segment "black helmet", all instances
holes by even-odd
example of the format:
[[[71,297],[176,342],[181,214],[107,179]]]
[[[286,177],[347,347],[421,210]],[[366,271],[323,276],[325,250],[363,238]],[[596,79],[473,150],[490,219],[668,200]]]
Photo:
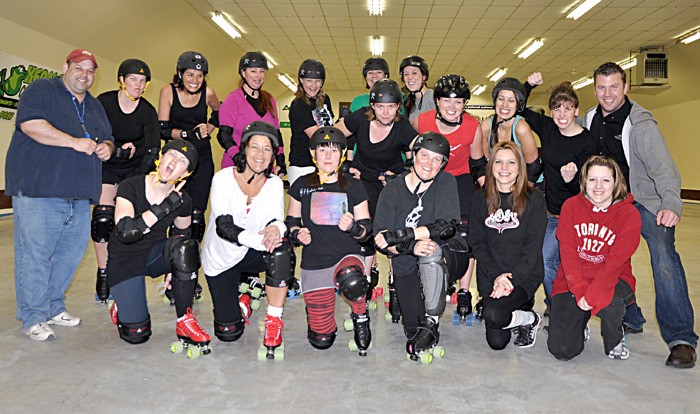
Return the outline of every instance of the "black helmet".
[[[448,140],[441,134],[434,132],[425,132],[420,134],[416,139],[413,146],[413,152],[417,154],[421,148],[443,155],[445,163],[449,160],[450,152],[450,146]]]
[[[400,64],[400,75],[403,80],[403,72],[405,68],[410,66],[417,67],[425,77],[425,81],[427,81],[429,77],[429,68],[426,60],[419,56],[415,55],[405,57]]]
[[[301,63],[298,72],[298,79],[304,78],[325,80],[326,77],[325,68],[322,62],[312,59],[307,59]]]
[[[125,77],[130,74],[135,74],[144,75],[147,82],[151,80],[151,74],[150,69],[147,64],[143,61],[138,59],[125,59],[120,65],[118,69],[118,77]]]
[[[396,81],[389,79],[382,79],[375,83],[370,90],[370,103],[401,103],[402,99],[402,95],[401,90]]]
[[[385,77],[390,77],[389,66],[386,60],[382,58],[378,57],[371,57],[365,61],[363,67],[362,71],[363,77],[366,77],[367,73],[372,70],[381,70],[385,73]]]
[[[176,68],[178,72],[182,72],[188,69],[202,70],[205,75],[208,73],[208,62],[206,58],[200,53],[195,51],[188,51],[183,53],[179,56]]]
[[[493,89],[492,93],[492,97],[495,105],[496,98],[499,91],[504,90],[509,90],[515,93],[518,102],[518,111],[522,111],[525,107],[526,99],[525,95],[526,93],[524,85],[516,78],[507,77],[500,80],[496,83]]]
[[[171,149],[175,150],[183,154],[188,159],[189,163],[187,168],[189,172],[193,172],[196,167],[198,162],[198,154],[196,149],[192,143],[188,141],[180,139],[175,139],[170,141],[169,141],[162,147],[161,154],[163,155],[167,153]]]
[[[272,125],[268,123],[261,121],[254,121],[245,127],[242,133],[241,138],[241,145],[245,143],[251,136],[256,135],[261,135],[269,137],[276,148],[280,147],[281,137],[279,134],[277,129]]]
[[[470,91],[468,82],[460,75],[451,74],[449,75],[444,75],[438,79],[433,90],[433,96],[436,102],[438,98],[463,98],[467,102],[470,98]]]
[[[239,59],[239,66],[238,70],[239,74],[244,70],[248,68],[263,68],[268,69],[268,64],[267,59],[262,53],[258,52],[247,52]]]
[[[318,145],[326,143],[334,143],[339,144],[341,150],[347,149],[347,142],[346,138],[342,132],[338,129],[334,127],[320,127],[313,133],[310,139],[309,143],[309,147],[311,150],[315,149]]]

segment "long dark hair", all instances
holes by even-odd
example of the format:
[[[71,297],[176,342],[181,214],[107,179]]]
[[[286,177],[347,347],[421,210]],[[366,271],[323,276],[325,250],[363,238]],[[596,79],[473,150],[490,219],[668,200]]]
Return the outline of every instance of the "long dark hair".
[[[319,174],[319,169],[317,165],[315,167],[316,169],[314,174],[309,175],[306,183],[309,187],[316,188],[321,186]],[[338,175],[338,188],[341,190],[347,189],[348,183],[344,175],[342,168],[339,168],[336,174]],[[339,148],[339,144],[335,143],[324,143],[319,145],[316,147],[334,147]],[[315,153],[312,149],[313,154],[312,157],[315,161],[316,158]],[[341,160],[342,162],[342,155]]]
[[[245,171],[246,165],[246,157],[245,152],[248,145],[249,139],[240,144],[240,152],[233,156],[233,161],[236,168],[237,172],[242,173]],[[265,169],[264,174],[266,178],[269,178],[274,170],[275,162],[275,156],[278,152],[278,148],[269,136],[268,138],[272,147],[272,157],[269,166]]]
[[[278,116],[272,103],[273,98],[271,94],[263,89],[259,89],[259,102],[258,100],[259,109],[266,113],[270,113],[272,117],[276,119]],[[239,79],[238,87],[243,89],[244,95],[246,93],[243,88],[244,82],[243,78]]]
[[[520,216],[526,207],[531,191],[532,191],[528,184],[525,159],[519,146],[511,141],[497,142],[492,149],[486,169],[485,196],[487,207],[489,214],[495,213],[500,207],[501,198],[496,184],[496,180],[493,173],[493,166],[495,162],[495,155],[502,150],[510,150],[514,153],[516,161],[518,165],[518,176],[511,190],[510,196],[512,203],[512,209]]]

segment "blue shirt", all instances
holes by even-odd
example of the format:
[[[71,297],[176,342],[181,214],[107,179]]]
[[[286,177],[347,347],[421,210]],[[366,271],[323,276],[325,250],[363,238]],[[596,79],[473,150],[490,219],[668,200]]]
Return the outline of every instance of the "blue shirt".
[[[113,141],[111,126],[103,108],[99,101],[87,92],[84,98],[84,131],[80,118],[83,113],[83,104],[76,101],[65,85],[62,77],[37,79],[29,85],[22,94],[18,106],[15,130],[13,134],[6,158],[5,174],[6,178],[6,194],[12,196],[19,195],[38,198],[86,199],[96,202],[101,194],[102,162],[95,153],[88,155],[70,148],[42,144],[31,138],[21,130],[20,125],[26,121],[42,119],[50,123],[53,127],[74,137],[84,137],[86,130],[92,139],[98,142]]]

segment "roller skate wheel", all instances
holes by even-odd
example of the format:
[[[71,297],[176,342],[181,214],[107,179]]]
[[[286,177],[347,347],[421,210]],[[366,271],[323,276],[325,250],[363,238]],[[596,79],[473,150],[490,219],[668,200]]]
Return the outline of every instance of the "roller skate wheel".
[[[175,342],[171,343],[171,349],[172,353],[178,354],[183,352],[184,347],[182,342],[180,341]]]
[[[276,362],[280,362],[284,361],[284,349],[278,348],[276,349],[275,350],[275,360]]]
[[[259,348],[257,356],[258,361],[266,361],[267,359],[267,349],[263,347]]]
[[[411,354],[406,354],[406,359],[410,361],[414,360],[413,359]]]
[[[421,355],[420,360],[422,364],[426,365],[431,364],[433,360],[433,356],[432,354],[427,352],[423,352]]]
[[[162,298],[162,302],[165,304],[170,304],[171,302],[169,298],[165,295],[163,295]]]
[[[344,330],[347,332],[349,332],[353,330],[353,323],[351,319],[345,319],[344,322],[343,327],[344,325]]]
[[[390,301],[390,296],[389,292],[385,292],[383,295],[384,301],[387,305],[387,307]]]
[[[378,306],[376,302],[372,301],[367,304],[368,309],[375,311],[377,310]]]
[[[390,321],[392,320],[392,316],[391,313],[387,312],[385,314],[385,319],[386,321]]]
[[[251,300],[251,305],[250,305],[252,310],[259,310],[261,305],[260,300],[256,299],[252,301]]]
[[[245,293],[249,291],[250,289],[250,285],[247,283],[242,283],[239,287],[239,293]]]
[[[444,347],[440,346],[435,346],[433,350],[433,354],[441,359],[444,358],[445,352],[445,351]]]
[[[199,347],[195,346],[189,346],[187,350],[187,357],[191,359],[195,359],[199,358],[200,354],[200,350]]]
[[[260,297],[262,293],[262,289],[259,287],[255,287],[251,292],[251,296],[256,299],[260,298]]]
[[[350,351],[357,351],[358,349],[358,347],[354,340],[352,340],[352,339],[348,341],[348,347]]]
[[[205,301],[203,296],[200,295],[199,297],[195,297],[194,300],[195,303],[203,303]]]

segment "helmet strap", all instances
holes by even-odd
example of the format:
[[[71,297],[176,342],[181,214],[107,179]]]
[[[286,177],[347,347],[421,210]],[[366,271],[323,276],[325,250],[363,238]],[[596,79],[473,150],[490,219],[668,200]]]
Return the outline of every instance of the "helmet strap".
[[[455,122],[449,121],[443,118],[441,114],[439,109],[437,110],[436,111],[436,118],[444,124],[450,127],[456,127],[462,124],[464,112],[460,113],[459,119]]]
[[[420,188],[421,184],[428,183],[429,183],[435,180],[435,177],[425,180],[420,177],[416,169],[414,163],[414,166],[412,167],[414,175],[418,178],[419,182],[417,186],[415,188],[413,192],[413,194],[417,195]]]
[[[140,97],[135,98],[130,95],[126,90],[124,84],[120,81],[119,80],[120,90],[124,92],[125,96],[133,102],[137,102],[140,98]],[[144,91],[145,93],[145,88]]]

